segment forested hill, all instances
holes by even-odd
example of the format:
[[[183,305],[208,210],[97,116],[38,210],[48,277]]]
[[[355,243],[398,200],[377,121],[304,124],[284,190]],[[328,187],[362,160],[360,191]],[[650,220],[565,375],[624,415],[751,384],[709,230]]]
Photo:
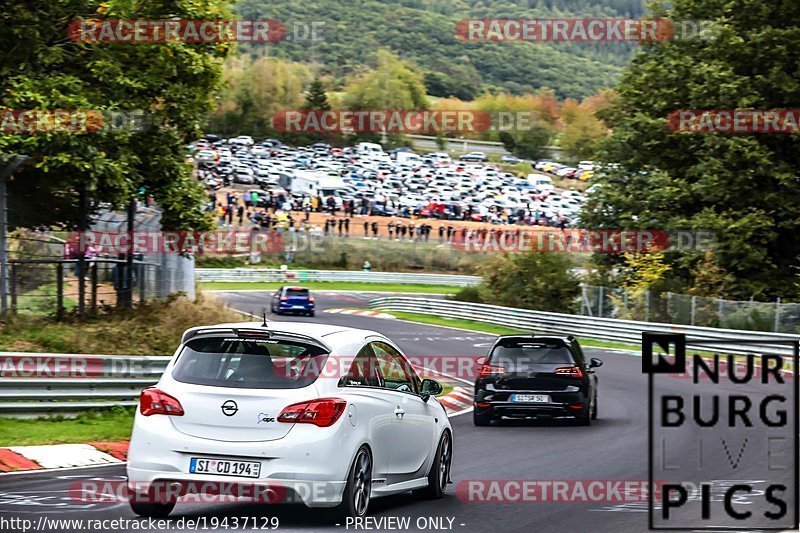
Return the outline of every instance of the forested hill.
[[[424,70],[429,94],[470,99],[485,90],[497,87],[515,93],[531,92],[543,87],[552,88],[559,97],[581,97],[614,85],[621,70],[629,61],[635,45],[627,43],[577,43],[463,42],[455,37],[455,23],[465,18],[639,17],[643,13],[642,0],[298,0],[242,0],[235,6],[241,18],[266,18],[282,20],[289,27],[295,22],[325,21],[325,42],[284,42],[248,46],[246,50],[318,65],[320,72],[341,79],[371,62],[377,48],[383,47],[419,65]]]

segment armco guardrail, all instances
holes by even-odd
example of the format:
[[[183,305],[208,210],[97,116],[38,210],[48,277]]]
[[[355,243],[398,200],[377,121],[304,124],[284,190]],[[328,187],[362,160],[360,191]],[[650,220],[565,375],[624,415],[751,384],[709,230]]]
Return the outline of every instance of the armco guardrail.
[[[74,413],[87,409],[137,405],[141,390],[156,383],[169,362],[170,357],[58,354],[40,354],[13,352],[0,352],[0,415],[37,415],[55,413]]]
[[[343,271],[329,270],[291,270],[283,271],[279,269],[243,268],[226,269],[221,268],[199,268],[195,270],[196,281],[201,282],[280,282],[291,283],[314,282],[356,282],[463,286],[472,286],[480,283],[481,278],[476,276],[416,273],[386,272]]]
[[[722,329],[649,322],[634,321],[537,311],[466,302],[406,297],[380,297],[370,301],[370,308],[388,311],[404,311],[460,319],[467,319],[542,333],[569,334],[582,337],[635,344],[640,344],[642,332],[671,332],[684,333],[691,338],[709,340],[701,345],[704,349],[736,354],[757,353],[791,355],[794,349],[788,344],[778,345],[769,342],[782,341],[788,342],[800,340],[800,335],[779,334],[750,331]],[[726,344],[721,341],[742,341],[743,344]]]
[[[14,352],[0,352],[0,417],[30,417],[54,414],[74,414],[87,409],[100,409],[118,406],[137,406],[141,390],[156,384],[172,357],[161,357],[113,355],[42,354]]]

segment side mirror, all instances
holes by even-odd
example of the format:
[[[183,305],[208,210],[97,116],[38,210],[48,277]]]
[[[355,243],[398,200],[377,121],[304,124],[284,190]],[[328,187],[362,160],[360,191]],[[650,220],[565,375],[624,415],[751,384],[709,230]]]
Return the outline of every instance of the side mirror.
[[[476,358],[476,363],[481,366],[487,363],[487,357],[483,356]]]
[[[589,368],[594,368],[599,367],[603,365],[603,361],[599,359],[595,358],[591,358]]]
[[[443,389],[441,385],[436,380],[426,378],[422,382],[421,391],[421,395],[424,402],[427,402],[431,396],[435,396],[441,393]]]

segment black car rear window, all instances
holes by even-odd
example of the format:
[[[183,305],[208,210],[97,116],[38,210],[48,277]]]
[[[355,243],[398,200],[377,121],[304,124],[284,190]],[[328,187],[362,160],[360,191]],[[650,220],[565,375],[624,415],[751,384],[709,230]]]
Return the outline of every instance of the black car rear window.
[[[277,339],[254,339],[207,337],[188,341],[180,353],[171,376],[178,381],[192,384],[238,388],[281,389],[303,388],[315,382],[324,366],[328,353],[321,347],[300,342]]]
[[[538,341],[530,340],[510,339],[500,341],[492,351],[489,358],[491,365],[503,366],[510,370],[522,370],[538,364],[561,364],[570,365],[575,364],[573,356],[569,349],[562,341]]]
[[[308,297],[309,293],[308,289],[298,288],[290,288],[285,290],[285,295],[289,297]]]

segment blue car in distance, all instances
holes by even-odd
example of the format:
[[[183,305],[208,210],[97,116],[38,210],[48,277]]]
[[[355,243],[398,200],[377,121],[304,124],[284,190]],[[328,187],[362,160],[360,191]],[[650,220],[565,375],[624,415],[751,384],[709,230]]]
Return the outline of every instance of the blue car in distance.
[[[315,304],[314,299],[308,289],[304,287],[292,286],[283,286],[277,290],[273,296],[271,304],[271,312],[278,315],[288,313],[302,314],[308,316],[315,316]]]

